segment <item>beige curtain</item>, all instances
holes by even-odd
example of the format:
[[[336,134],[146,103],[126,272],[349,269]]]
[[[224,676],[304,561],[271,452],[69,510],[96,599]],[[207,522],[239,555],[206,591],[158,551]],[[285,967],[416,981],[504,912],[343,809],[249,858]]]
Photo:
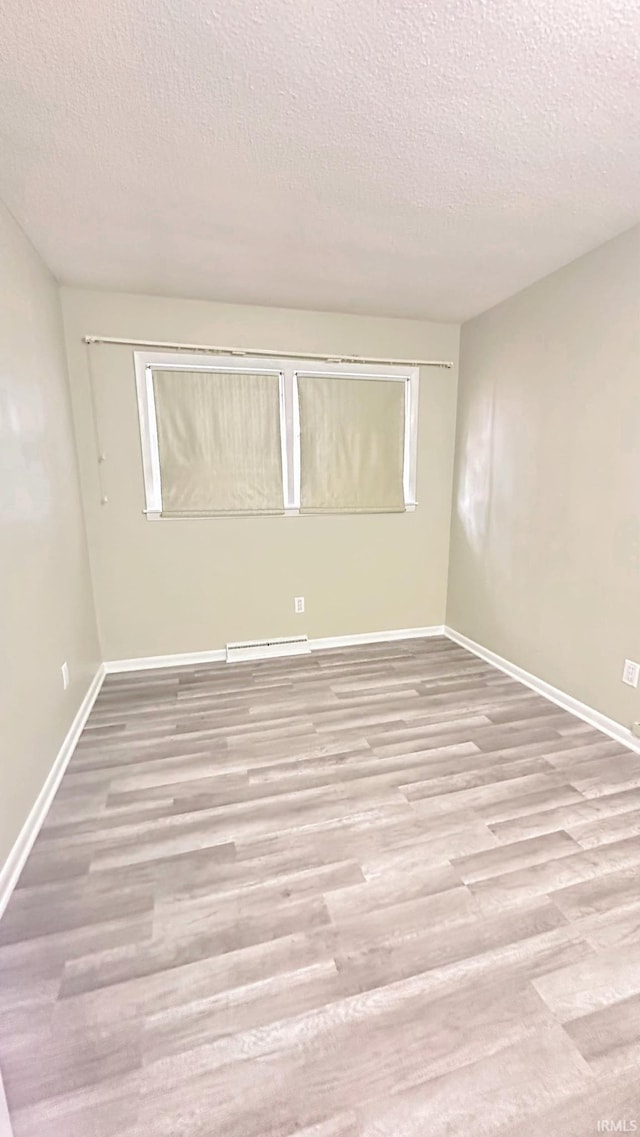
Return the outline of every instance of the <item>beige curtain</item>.
[[[300,415],[301,510],[305,512],[387,512],[404,511],[403,475],[405,384],[401,382],[315,376],[297,378]]]
[[[278,513],[284,510],[280,436],[279,387],[277,376],[240,373],[153,370],[153,380],[160,465],[163,515],[204,515],[220,513]]]

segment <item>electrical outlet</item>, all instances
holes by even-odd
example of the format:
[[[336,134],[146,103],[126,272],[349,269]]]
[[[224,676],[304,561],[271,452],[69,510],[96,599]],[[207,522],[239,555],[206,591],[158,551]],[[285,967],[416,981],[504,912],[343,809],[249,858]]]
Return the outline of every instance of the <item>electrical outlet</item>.
[[[294,597],[294,607],[295,613],[299,614],[304,613],[305,608],[305,604],[304,597]]]
[[[68,689],[70,680],[69,668],[66,661],[62,664],[61,671],[62,675],[63,689],[66,690]]]
[[[623,682],[637,689],[640,676],[640,663],[627,659],[624,662],[622,678]]]

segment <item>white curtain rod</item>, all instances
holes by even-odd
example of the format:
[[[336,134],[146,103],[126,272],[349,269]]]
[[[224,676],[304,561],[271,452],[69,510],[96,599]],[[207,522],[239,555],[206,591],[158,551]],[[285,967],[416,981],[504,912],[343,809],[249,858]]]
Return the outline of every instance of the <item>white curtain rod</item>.
[[[151,349],[185,351],[238,356],[292,359],[338,363],[358,363],[388,365],[433,367],[451,369],[453,365],[452,361],[384,358],[336,354],[317,354],[301,352],[288,352],[265,349],[237,348],[207,345],[153,341],[86,335],[82,340],[87,344],[109,344]]]

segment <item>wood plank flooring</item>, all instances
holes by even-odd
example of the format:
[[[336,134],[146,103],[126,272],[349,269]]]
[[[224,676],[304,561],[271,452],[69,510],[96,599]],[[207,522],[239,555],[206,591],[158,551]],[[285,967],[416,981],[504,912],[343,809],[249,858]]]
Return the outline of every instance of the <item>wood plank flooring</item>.
[[[640,1123],[640,758],[443,638],[328,651],[290,659],[108,677],[0,927],[0,1064],[17,1137],[491,1137],[586,1137],[608,1120]]]

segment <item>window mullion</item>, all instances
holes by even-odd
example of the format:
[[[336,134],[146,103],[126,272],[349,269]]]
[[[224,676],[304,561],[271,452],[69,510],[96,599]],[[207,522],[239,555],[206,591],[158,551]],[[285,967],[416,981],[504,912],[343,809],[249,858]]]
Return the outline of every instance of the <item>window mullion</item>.
[[[297,456],[297,437],[299,433],[295,373],[292,367],[285,367],[283,374],[283,386],[285,425],[285,429],[283,433],[283,445],[286,451],[286,463],[287,475],[285,508],[291,511],[299,509],[300,493],[299,460]]]
[[[288,403],[286,391],[286,376],[284,371],[280,371],[279,376],[280,427],[280,436],[283,488],[284,509],[289,508],[290,486],[291,475],[290,470],[290,462],[288,442],[288,416],[287,411]]]
[[[300,425],[298,391],[297,372],[292,370],[291,377],[292,403],[292,444],[294,487],[293,500],[294,508],[300,510],[301,482],[300,441]]]

